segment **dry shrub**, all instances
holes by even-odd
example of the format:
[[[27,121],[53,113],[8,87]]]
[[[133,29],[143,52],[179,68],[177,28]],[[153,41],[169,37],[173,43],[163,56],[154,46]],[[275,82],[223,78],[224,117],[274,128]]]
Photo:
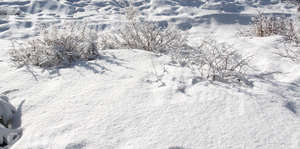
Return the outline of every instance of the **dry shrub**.
[[[13,47],[9,52],[12,61],[16,63],[20,67],[26,65],[33,65],[45,68],[50,67],[64,66],[69,66],[77,61],[86,61],[96,59],[99,55],[98,51],[97,38],[98,38],[97,34],[88,28],[86,24],[76,23],[71,24],[67,24],[62,27],[54,26],[50,28],[42,28],[39,36],[24,43],[13,42]]]
[[[296,24],[295,20],[285,16],[281,16],[265,15],[264,14],[259,12],[258,15],[253,18],[253,24],[255,35],[261,37],[269,36],[274,35],[282,35],[286,37],[287,37],[288,40],[298,40],[298,37],[296,28]]]
[[[249,67],[250,69],[249,63],[250,57],[245,57],[240,54],[234,49],[230,46],[224,43],[219,43],[215,40],[209,39],[210,40],[205,40],[201,42],[200,46],[193,48],[194,47],[189,47],[182,51],[178,51],[173,55],[173,59],[177,61],[177,62],[181,64],[186,65],[194,71],[198,72],[201,76],[212,80],[227,81],[231,82],[236,80],[240,81],[244,81],[246,77]]]
[[[111,33],[108,33],[100,38],[100,45],[101,49],[114,49],[121,48],[138,49],[142,49],[148,51],[162,53],[167,53],[171,50],[182,48],[186,41],[186,39],[183,33],[177,29],[173,27],[169,26],[165,28],[160,27],[158,22],[150,21],[143,21],[139,19],[136,10],[130,7],[126,11],[126,21],[124,25],[118,30]]]

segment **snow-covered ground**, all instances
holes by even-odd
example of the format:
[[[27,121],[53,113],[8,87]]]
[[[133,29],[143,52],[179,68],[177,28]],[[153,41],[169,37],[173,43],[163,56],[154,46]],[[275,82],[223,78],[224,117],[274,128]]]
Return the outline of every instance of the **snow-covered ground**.
[[[163,24],[174,24],[187,33],[191,43],[195,43],[208,36],[220,42],[225,42],[232,45],[244,55],[254,55],[250,63],[254,68],[248,77],[252,85],[244,86],[201,80],[189,69],[173,65],[169,56],[158,56],[150,52],[136,49],[101,50],[102,59],[80,63],[70,68],[47,70],[30,66],[17,69],[9,59],[8,51],[10,46],[10,40],[25,40],[37,34],[37,28],[42,24],[47,23],[62,24],[66,21],[84,21],[98,28],[100,32],[112,29],[122,21],[124,10],[118,1],[112,0],[0,0],[0,8],[11,9],[20,14],[0,18],[0,93],[9,90],[19,89],[8,94],[10,100],[16,107],[24,100],[22,119],[23,136],[11,148],[18,149],[172,149],[229,149],[300,149],[300,65],[278,56],[274,53],[278,52],[282,40],[281,36],[261,37],[241,37],[237,35],[239,28],[247,27],[252,17],[259,11],[292,16],[296,14],[296,6],[271,0],[209,0],[208,2],[199,0],[143,0],[133,1],[134,6],[140,10],[142,16],[148,19],[159,21]]]

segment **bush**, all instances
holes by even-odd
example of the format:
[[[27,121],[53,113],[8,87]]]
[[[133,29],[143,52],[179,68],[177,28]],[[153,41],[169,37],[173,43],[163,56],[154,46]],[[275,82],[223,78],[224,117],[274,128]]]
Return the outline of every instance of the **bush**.
[[[209,40],[204,40],[199,46],[195,48],[191,47],[188,47],[184,50],[178,51],[173,55],[173,59],[182,65],[186,65],[194,71],[199,72],[201,76],[212,80],[227,81],[236,81],[234,80],[243,81],[247,73],[248,68],[250,68],[248,63],[251,57],[244,57],[240,54],[234,49],[230,46],[224,43],[218,43],[214,40]]]
[[[29,40],[29,41],[21,44],[13,43],[13,47],[10,51],[11,60],[19,66],[29,65],[33,65],[45,68],[51,67],[62,66],[69,66],[75,62],[79,60],[86,61],[96,59],[99,55],[98,51],[97,38],[97,34],[90,29],[88,29],[86,24],[84,25],[76,23],[75,24],[62,27],[53,26],[51,29],[42,28],[40,34],[37,38]]]
[[[253,21],[254,31],[256,35],[257,36],[262,37],[274,35],[282,35],[286,37],[287,37],[288,40],[297,40],[298,42],[298,36],[296,30],[296,24],[295,20],[289,18],[285,16],[281,16],[265,15],[259,12],[258,15],[253,18]]]
[[[159,27],[159,23],[151,21],[143,21],[138,19],[136,12],[133,8],[129,7],[126,11],[126,16],[127,20],[125,24],[118,30],[112,33],[109,33],[102,37],[100,41],[101,49],[112,49],[121,48],[138,49],[142,49],[148,51],[156,52],[161,53],[167,53],[171,50],[182,48],[185,42],[185,37],[182,32],[176,29],[169,26],[165,28]]]

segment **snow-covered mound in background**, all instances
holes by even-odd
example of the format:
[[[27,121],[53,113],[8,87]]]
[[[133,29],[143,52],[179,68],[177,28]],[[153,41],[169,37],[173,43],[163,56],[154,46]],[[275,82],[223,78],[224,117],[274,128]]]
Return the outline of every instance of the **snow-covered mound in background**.
[[[209,1],[193,0],[144,0],[134,1],[133,5],[139,9],[143,18],[159,21],[163,24],[173,23],[183,30],[187,31],[191,43],[195,43],[209,35],[220,41],[231,44],[243,54],[253,56],[251,63],[254,69],[248,77],[251,86],[242,86],[217,82],[212,82],[201,79],[189,69],[173,65],[169,56],[160,56],[140,50],[124,49],[101,51],[102,59],[86,62],[81,62],[70,68],[54,69],[43,69],[35,67],[29,67],[15,68],[9,59],[8,50],[10,46],[9,39],[25,40],[24,38],[36,35],[36,29],[40,24],[47,23],[61,24],[65,21],[85,21],[101,30],[109,30],[113,28],[125,18],[122,16],[124,4],[114,0],[107,1],[100,0],[1,0],[0,4],[1,8],[10,9],[10,15],[0,18],[0,92],[15,89],[19,90],[7,95],[15,106],[25,100],[22,119],[23,137],[11,148],[20,149],[148,149],[195,149],[202,148],[217,149],[221,148],[246,149],[300,149],[300,65],[286,60],[274,54],[282,38],[278,36],[261,38],[255,37],[236,37],[236,32],[239,27],[248,25],[252,16],[256,14],[258,10],[262,10],[266,13],[273,13],[287,15],[294,15],[296,11],[296,6],[283,3],[276,0],[213,0]]]
[[[0,3],[0,11],[7,11],[12,12],[7,16],[1,16],[0,21],[0,37],[9,39],[22,38],[37,35],[37,28],[44,24],[61,24],[66,21],[82,21],[94,26],[99,30],[104,30],[113,28],[118,23],[123,21],[124,8],[128,6],[129,2],[122,0],[2,0]],[[213,20],[220,24],[234,24],[236,23],[244,25],[249,24],[254,13],[261,9],[266,13],[275,11],[278,13],[289,15],[296,9],[295,5],[290,5],[279,0],[230,0],[232,1],[224,0],[168,0],[138,0],[131,3],[136,9],[140,11],[141,16],[149,20],[161,21],[164,26],[170,23],[176,24],[181,30],[188,30],[203,24],[211,24]]]

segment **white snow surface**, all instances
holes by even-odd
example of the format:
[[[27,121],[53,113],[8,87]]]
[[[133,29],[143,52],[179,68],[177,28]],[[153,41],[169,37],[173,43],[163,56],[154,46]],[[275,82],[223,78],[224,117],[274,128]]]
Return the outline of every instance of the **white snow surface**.
[[[43,69],[31,66],[16,68],[10,60],[8,53],[11,39],[22,41],[37,34],[36,27],[44,23],[49,23],[61,24],[65,21],[73,21],[82,20],[99,27],[99,32],[112,29],[122,21],[122,9],[115,0],[0,0],[0,6],[20,11],[21,15],[14,15],[0,19],[0,93],[8,90],[19,89],[8,94],[10,100],[16,107],[25,99],[22,111],[22,120],[23,136],[10,148],[17,149],[205,149],[300,149],[300,65],[278,56],[274,53],[278,52],[282,40],[281,36],[262,37],[242,37],[235,35],[239,28],[246,27],[259,9],[267,13],[290,15],[296,15],[296,7],[290,4],[282,3],[275,0],[212,0],[207,2],[199,0],[144,0],[134,1],[135,6],[141,10],[141,14],[148,19],[164,22],[171,22],[187,32],[190,43],[196,43],[200,40],[209,36],[220,42],[231,44],[244,55],[254,55],[250,63],[254,68],[247,79],[252,82],[251,86],[236,85],[197,79],[197,75],[186,68],[173,65],[169,56],[161,56],[138,49],[122,49],[101,51],[102,59],[86,62],[81,62],[70,68],[52,69]]]

